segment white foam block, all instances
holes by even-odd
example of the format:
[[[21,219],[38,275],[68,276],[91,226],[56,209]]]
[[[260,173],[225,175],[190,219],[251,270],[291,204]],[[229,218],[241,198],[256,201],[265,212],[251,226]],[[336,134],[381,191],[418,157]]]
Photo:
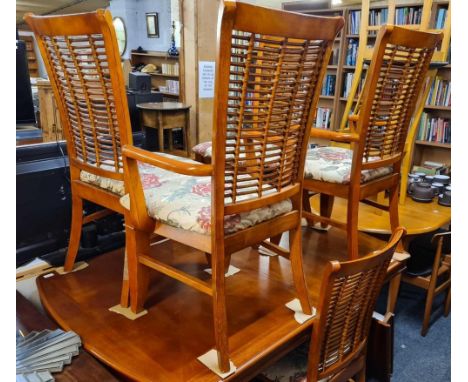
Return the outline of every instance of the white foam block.
[[[128,319],[133,320],[135,320],[147,314],[149,312],[146,310],[142,310],[141,312],[137,313],[133,313],[130,308],[124,308],[119,304],[109,308],[109,311],[122,315]]]
[[[227,373],[222,373],[219,368],[218,365],[217,351],[214,349],[212,349],[208,351],[208,352],[197,358],[199,361],[220,377],[223,379],[234,373],[237,369],[235,365],[234,365],[232,361],[229,361],[230,365],[230,369]]]
[[[64,271],[64,267],[59,267],[55,269],[56,272],[61,275],[73,272],[79,271],[88,267],[88,263],[84,262],[77,262],[79,263],[75,263],[75,264],[72,271],[68,272],[66,272]]]
[[[316,308],[312,306],[312,313],[311,315],[307,315],[303,313],[300,303],[299,299],[296,298],[289,302],[285,304],[286,307],[294,312],[294,317],[297,322],[301,324],[314,317],[315,317],[316,313]]]
[[[259,254],[272,257],[278,256],[278,254],[261,245],[260,245],[258,249]]]
[[[329,231],[331,227],[331,225],[328,225],[324,228],[322,227],[320,222],[315,223],[313,226],[310,227],[312,228],[319,231]]]
[[[240,269],[234,266],[230,265],[227,272],[225,273],[225,277],[228,277],[233,275],[241,271],[240,270]],[[211,275],[212,273],[212,269],[210,268],[208,268],[206,269],[203,270]]]
[[[394,252],[394,254],[392,258],[392,260],[402,261],[406,260],[410,258],[410,254],[406,252]]]

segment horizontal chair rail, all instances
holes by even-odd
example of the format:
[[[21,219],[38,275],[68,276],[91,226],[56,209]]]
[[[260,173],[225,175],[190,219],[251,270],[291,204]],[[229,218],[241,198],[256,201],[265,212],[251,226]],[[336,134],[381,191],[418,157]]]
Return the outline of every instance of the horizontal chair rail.
[[[138,258],[140,263],[148,267],[158,271],[185,284],[211,296],[213,295],[213,291],[211,285],[197,278],[161,262],[147,255],[140,254]]]

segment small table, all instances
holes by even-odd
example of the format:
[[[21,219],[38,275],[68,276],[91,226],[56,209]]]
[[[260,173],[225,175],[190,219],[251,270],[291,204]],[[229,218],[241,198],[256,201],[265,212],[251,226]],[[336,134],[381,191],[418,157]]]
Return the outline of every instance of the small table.
[[[145,148],[148,150],[155,150],[157,146],[155,145],[156,139],[158,135],[159,151],[164,153],[164,130],[169,130],[169,151],[174,151],[173,142],[172,130],[178,128],[182,128],[184,143],[184,155],[190,156],[188,137],[189,121],[189,109],[192,106],[177,102],[150,102],[137,104],[137,108],[141,110],[141,119],[145,132]]]

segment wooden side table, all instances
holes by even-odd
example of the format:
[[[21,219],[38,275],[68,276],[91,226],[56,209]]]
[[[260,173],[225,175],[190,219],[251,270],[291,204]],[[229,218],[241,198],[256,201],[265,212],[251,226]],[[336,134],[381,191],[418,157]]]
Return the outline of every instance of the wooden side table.
[[[158,136],[159,147],[158,148],[160,152],[164,152],[164,130],[169,130],[169,144],[168,151],[175,151],[173,145],[173,129],[182,128],[184,143],[184,155],[190,156],[190,147],[188,138],[189,122],[189,109],[192,106],[177,102],[151,102],[138,104],[136,108],[140,109],[142,125],[145,130],[145,148],[148,150],[156,150],[156,136]]]

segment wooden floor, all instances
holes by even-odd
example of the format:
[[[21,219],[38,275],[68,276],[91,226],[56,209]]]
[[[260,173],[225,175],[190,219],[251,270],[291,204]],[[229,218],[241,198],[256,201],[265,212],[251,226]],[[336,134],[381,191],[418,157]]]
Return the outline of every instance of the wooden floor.
[[[195,359],[213,347],[212,309],[209,297],[163,275],[155,273],[146,307],[149,313],[133,322],[115,313],[109,312],[108,308],[118,303],[124,251],[119,250],[100,256],[91,261],[88,268],[68,275],[49,274],[39,277],[37,281],[42,302],[49,313],[64,329],[73,330],[81,336],[85,348],[96,357],[121,373],[139,381],[217,381],[221,379]],[[305,340],[310,333],[312,320],[300,325],[293,318],[293,313],[283,305],[295,297],[293,289],[289,260],[277,257],[260,256],[256,250],[247,249],[233,255],[231,263],[242,270],[227,279],[227,303],[229,330],[229,342],[231,359],[239,370],[228,380],[246,381],[294,347]],[[328,259],[345,259],[346,249],[346,235],[335,228],[325,233],[303,228],[305,270],[312,304],[316,306],[323,267]],[[168,241],[153,247],[153,255],[200,278],[209,279],[209,275],[202,270],[206,267],[204,254],[174,242]],[[360,250],[363,254],[380,247],[384,243],[362,233]]]

